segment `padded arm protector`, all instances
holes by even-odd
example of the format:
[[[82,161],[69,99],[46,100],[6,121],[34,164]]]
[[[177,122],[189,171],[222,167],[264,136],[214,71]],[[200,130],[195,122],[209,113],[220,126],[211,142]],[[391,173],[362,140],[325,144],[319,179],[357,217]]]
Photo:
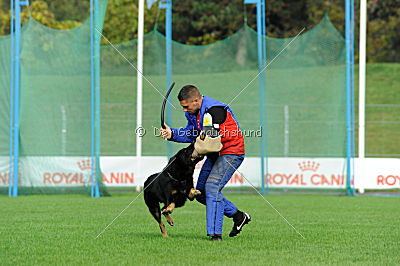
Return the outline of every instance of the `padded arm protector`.
[[[196,152],[200,155],[204,155],[208,153],[217,152],[221,150],[223,146],[221,142],[221,137],[219,136],[214,138],[204,134],[202,134],[196,138],[195,147],[194,145],[195,152]]]
[[[196,139],[195,143],[194,150],[192,157],[196,157],[210,153],[217,152],[221,150],[223,146],[221,142],[221,136],[219,136],[219,125],[225,121],[226,117],[226,109],[221,106],[215,106],[210,108],[204,116],[203,121],[203,130],[200,135]]]

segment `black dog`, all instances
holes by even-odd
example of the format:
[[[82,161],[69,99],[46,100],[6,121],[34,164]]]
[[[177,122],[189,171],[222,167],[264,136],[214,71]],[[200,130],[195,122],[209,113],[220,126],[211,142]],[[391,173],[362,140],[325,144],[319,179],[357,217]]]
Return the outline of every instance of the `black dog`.
[[[168,223],[172,226],[175,225],[170,215],[175,208],[183,206],[185,203],[187,198],[193,200],[195,196],[201,194],[198,190],[194,189],[193,184],[193,175],[195,166],[203,157],[192,158],[192,154],[194,150],[194,142],[187,147],[180,150],[177,154],[170,158],[167,167],[164,168],[161,173],[154,174],[148,177],[144,184],[144,200],[150,212],[159,224],[161,231],[163,237],[168,237],[165,226],[161,220],[161,212],[166,218]],[[160,210],[160,203],[164,203],[164,207]]]

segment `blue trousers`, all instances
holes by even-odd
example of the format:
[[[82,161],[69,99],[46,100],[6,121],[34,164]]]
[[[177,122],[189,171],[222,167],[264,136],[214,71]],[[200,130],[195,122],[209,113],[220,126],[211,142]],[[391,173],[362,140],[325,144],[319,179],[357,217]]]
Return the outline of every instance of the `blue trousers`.
[[[241,164],[244,159],[244,155],[222,155],[214,157],[207,157],[207,158],[200,172],[196,187],[199,190],[203,193],[195,198],[202,204],[206,205],[207,234],[210,235],[217,234],[222,235],[223,220],[224,216],[231,217],[235,214],[238,209],[234,204],[225,198],[221,191],[237,169]]]

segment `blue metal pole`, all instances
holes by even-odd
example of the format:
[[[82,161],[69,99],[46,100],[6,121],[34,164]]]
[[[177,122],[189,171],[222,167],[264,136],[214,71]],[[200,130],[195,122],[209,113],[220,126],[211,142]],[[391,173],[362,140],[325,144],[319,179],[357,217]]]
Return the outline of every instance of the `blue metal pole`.
[[[259,87],[259,102],[260,122],[262,129],[262,133],[260,146],[261,162],[261,193],[266,194],[268,190],[268,184],[266,185],[265,179],[266,169],[265,164],[267,159],[265,155],[266,148],[265,133],[266,135],[265,118],[265,114],[266,110],[265,105],[265,73],[263,69],[266,62],[265,45],[265,13],[264,0],[259,0],[257,3],[257,23],[258,45],[258,62],[260,75],[258,79]]]
[[[21,8],[19,0],[15,0],[14,4],[15,14],[15,33],[14,46],[15,44],[14,63],[14,101],[13,105],[14,109],[13,112],[14,116],[13,123],[13,181],[12,196],[14,197],[18,196],[18,189],[19,167],[18,163],[19,161],[19,129],[20,119],[19,115],[20,91],[20,61],[21,23],[20,15],[21,11]]]
[[[15,27],[15,15],[14,0],[10,0],[10,10],[11,14],[10,19],[10,110],[9,133],[9,164],[10,166],[8,183],[9,181],[9,194],[10,198],[12,196],[13,180],[13,159],[14,155],[13,144],[13,132],[14,114],[13,110],[14,106],[14,69],[15,49],[14,45],[15,31],[14,33]]]
[[[165,1],[160,1],[159,8],[166,9],[165,25],[166,29],[166,89],[167,91],[172,82],[172,0],[163,0]],[[167,103],[166,112],[166,123],[170,125],[172,118],[172,113],[171,106]],[[171,157],[173,152],[172,147],[172,143],[167,141],[167,157]]]
[[[354,163],[355,151],[356,151],[355,146],[355,126],[356,128],[355,119],[355,98],[354,67],[355,42],[354,40],[355,32],[355,27],[354,6],[354,0],[351,0],[351,50],[352,48],[351,55],[351,92],[351,113],[352,133],[351,137],[352,147],[351,155],[352,153],[352,160]],[[351,194],[354,195],[355,193],[354,186],[355,185],[350,182],[351,188]],[[354,176],[354,169],[356,167],[352,167],[351,176]]]
[[[95,47],[94,40],[94,0],[90,0],[90,58],[90,62],[91,84],[91,189],[90,187],[91,193],[91,197],[95,197],[95,193],[96,171],[95,143],[96,141],[95,128],[95,75],[94,52],[95,54],[94,47]]]
[[[260,103],[260,113],[263,115],[259,118],[261,119],[262,133],[262,145],[263,149],[261,151],[263,159],[263,172],[262,170],[263,176],[262,182],[266,188],[263,188],[261,192],[265,194],[269,193],[269,186],[268,182],[265,182],[265,177],[268,173],[268,143],[267,138],[268,134],[267,127],[267,108],[265,102],[267,98],[266,95],[267,91],[266,80],[266,74],[265,69],[260,77],[262,84],[260,88],[260,99],[263,99]],[[261,0],[261,4],[262,8],[261,13],[261,22],[262,22],[261,26],[262,38],[262,68],[264,68],[267,63],[267,56],[266,43],[267,39],[266,28],[266,0]]]
[[[259,104],[260,122],[262,130],[262,135],[260,141],[260,155],[261,177],[261,193],[265,195],[268,191],[268,184],[267,186],[267,190],[265,185],[266,161],[265,150],[266,152],[266,133],[265,114],[266,110],[265,105],[265,92],[266,88],[265,81],[265,72],[261,70],[263,70],[264,65],[266,61],[265,26],[265,0],[245,0],[244,3],[247,4],[257,4],[257,40],[258,62],[258,71],[261,72],[258,79],[259,95]]]
[[[94,38],[95,40],[94,56],[95,66],[95,145],[95,152],[96,169],[95,188],[95,193],[94,197],[100,197],[99,180],[101,178],[100,157],[100,151],[101,153],[100,146],[101,138],[100,131],[101,133],[100,120],[100,95],[101,97],[100,90],[100,41],[101,39],[99,34],[95,34]],[[94,17],[95,27],[99,27],[97,26],[100,25],[99,17],[100,19],[99,12],[99,0],[94,0]]]
[[[172,0],[168,0],[168,6],[166,10],[166,71],[167,73],[166,90],[168,89],[172,82]],[[172,113],[171,106],[167,105],[167,118],[168,123],[172,123]],[[172,149],[172,144],[171,142],[167,142],[167,149],[168,157],[171,157],[173,152]]]
[[[346,51],[346,129],[346,166],[346,191],[348,196],[354,195],[354,192],[351,186],[352,172],[352,158],[353,154],[352,149],[353,145],[352,141],[353,137],[352,108],[352,101],[353,81],[352,74],[353,64],[352,60],[354,60],[352,53],[353,53],[354,41],[352,36],[354,33],[352,27],[352,12],[351,10],[354,4],[352,6],[353,0],[345,0],[345,29]]]
[[[264,130],[264,117],[265,107],[264,109],[265,91],[264,84],[263,80],[265,77],[264,73],[261,73],[258,79],[259,93],[260,97],[259,98],[259,106],[260,110],[259,110],[262,129],[262,134],[260,143],[261,177],[261,193],[264,194],[266,193],[265,184],[265,138],[264,134],[266,133]],[[264,37],[263,32],[262,21],[263,23],[262,14],[262,0],[257,0],[257,37],[258,59],[258,67],[259,73],[262,69],[264,64],[263,39]]]
[[[263,41],[263,45],[262,49],[263,55],[263,61],[265,65],[267,59],[266,48],[266,36],[267,38],[266,29],[266,0],[261,0],[262,8],[261,14],[262,18],[262,28],[261,26],[262,32],[263,37],[264,35]]]
[[[98,8],[99,10],[98,0],[90,0],[90,33],[91,53],[90,58],[91,80],[91,189],[91,197],[100,197],[98,177],[101,173],[100,168],[100,60],[99,56],[100,52],[100,38],[99,34],[96,34],[96,25],[98,25]]]

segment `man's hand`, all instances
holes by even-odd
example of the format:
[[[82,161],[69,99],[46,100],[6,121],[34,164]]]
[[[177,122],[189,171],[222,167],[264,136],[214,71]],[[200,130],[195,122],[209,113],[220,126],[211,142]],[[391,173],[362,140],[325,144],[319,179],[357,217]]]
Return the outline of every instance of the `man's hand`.
[[[161,137],[164,139],[170,139],[172,136],[172,132],[169,126],[164,123],[165,127],[165,129],[161,128],[160,127]]]

